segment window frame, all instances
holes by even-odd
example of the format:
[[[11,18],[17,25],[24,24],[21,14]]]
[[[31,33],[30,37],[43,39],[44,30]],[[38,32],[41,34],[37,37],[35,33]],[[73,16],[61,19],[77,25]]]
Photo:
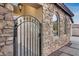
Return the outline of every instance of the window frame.
[[[64,34],[67,34],[67,17],[65,15],[64,26]]]
[[[56,15],[57,18],[57,35],[54,35],[54,36],[60,36],[60,16],[59,13],[57,12],[55,14],[52,15]],[[53,26],[54,26],[54,23],[53,23]],[[52,19],[52,20],[54,20]],[[53,29],[54,29],[54,28]],[[53,30],[54,31],[54,30]],[[54,34],[54,33],[53,34]]]

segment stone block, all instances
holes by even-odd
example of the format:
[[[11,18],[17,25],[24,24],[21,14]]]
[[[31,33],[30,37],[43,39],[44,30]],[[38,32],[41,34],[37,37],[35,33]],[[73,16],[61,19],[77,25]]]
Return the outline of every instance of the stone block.
[[[14,43],[13,42],[12,40],[10,41],[6,41],[6,45],[10,45]]]
[[[3,54],[4,53],[0,52],[0,56],[3,56]]]

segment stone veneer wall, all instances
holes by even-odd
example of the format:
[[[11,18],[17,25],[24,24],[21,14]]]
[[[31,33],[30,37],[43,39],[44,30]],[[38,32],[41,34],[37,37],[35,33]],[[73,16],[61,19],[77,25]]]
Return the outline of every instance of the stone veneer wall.
[[[9,10],[1,6],[0,7],[0,56],[12,56],[13,54],[13,29],[10,27],[13,26],[13,20],[12,22],[13,18],[12,20],[12,15],[9,11]],[[6,27],[6,28],[7,29],[3,29],[3,26],[5,28],[4,25],[7,24]],[[5,15],[6,16],[3,15],[4,13]],[[5,21],[4,19],[5,16]],[[5,14],[6,13],[8,14]]]
[[[60,48],[68,43],[70,38],[70,32],[69,34],[70,30],[70,25],[69,25],[70,23],[69,19],[70,20],[68,15],[61,9],[54,4],[41,4],[43,7],[43,17],[42,30],[42,42],[41,40],[42,44],[41,43],[42,47],[42,50],[41,48],[42,52],[42,55],[48,55]],[[60,35],[59,39],[55,39],[55,37],[53,35],[53,23],[51,21],[52,17],[55,12],[58,12],[60,17]],[[67,26],[68,24],[67,29],[67,34],[68,35],[64,34],[64,25],[65,15],[67,18]]]
[[[41,43],[42,49],[41,47],[41,52],[43,56],[48,55],[60,48],[68,43],[70,38],[70,32],[69,34],[70,30],[70,21],[68,20],[70,20],[69,16],[65,13],[63,12],[65,11],[63,11],[58,7],[54,4],[47,4],[43,3],[45,4],[41,4],[43,8],[43,15],[42,28],[42,40],[41,41],[42,45]],[[55,37],[53,35],[53,23],[51,21],[53,14],[57,11],[59,13],[60,19],[60,35],[59,39],[55,39]],[[0,55],[13,55],[13,45],[12,44],[10,45],[4,45],[3,50],[0,46]],[[66,15],[67,19],[67,26],[68,24],[67,29],[67,34],[68,35],[64,34],[64,19]],[[12,37],[8,37],[8,41],[9,39],[12,40]],[[1,41],[1,37],[0,39]]]

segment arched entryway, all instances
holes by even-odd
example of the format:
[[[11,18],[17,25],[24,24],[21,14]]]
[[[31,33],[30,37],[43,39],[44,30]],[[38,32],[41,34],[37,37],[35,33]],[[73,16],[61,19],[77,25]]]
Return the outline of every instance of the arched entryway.
[[[13,40],[14,46],[13,44],[14,48],[14,55],[23,56],[37,56],[41,55],[41,29],[42,15],[42,7],[38,4],[22,4],[22,8],[21,13],[19,10],[17,6],[15,6],[15,10],[13,15],[14,15],[16,19],[14,23],[15,24],[14,27],[14,42]],[[19,18],[16,18],[17,17]]]
[[[41,39],[41,25],[37,18],[34,17],[29,15],[24,15],[19,17],[15,20],[14,33],[14,55],[23,56],[39,56],[40,55],[40,51],[41,49],[40,50],[41,46],[40,48],[41,43],[40,45],[41,41],[40,43]]]

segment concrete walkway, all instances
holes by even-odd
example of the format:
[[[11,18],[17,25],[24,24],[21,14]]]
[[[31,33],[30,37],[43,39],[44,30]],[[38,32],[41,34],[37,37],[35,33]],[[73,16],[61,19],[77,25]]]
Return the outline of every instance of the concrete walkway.
[[[51,56],[79,56],[79,37],[71,37],[70,41],[72,42],[58,50],[50,55]]]
[[[74,36],[70,38],[70,40],[72,43],[79,44],[79,37],[76,37]]]

